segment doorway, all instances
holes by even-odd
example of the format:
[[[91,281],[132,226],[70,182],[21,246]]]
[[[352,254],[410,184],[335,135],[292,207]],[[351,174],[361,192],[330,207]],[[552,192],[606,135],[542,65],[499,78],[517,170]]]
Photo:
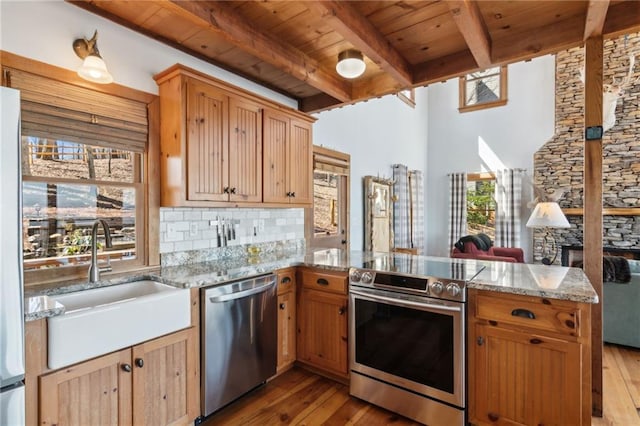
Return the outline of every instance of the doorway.
[[[349,250],[349,185],[350,155],[323,147],[313,146],[313,178],[314,200],[313,207],[305,211],[305,232],[308,246],[312,248],[336,248]]]

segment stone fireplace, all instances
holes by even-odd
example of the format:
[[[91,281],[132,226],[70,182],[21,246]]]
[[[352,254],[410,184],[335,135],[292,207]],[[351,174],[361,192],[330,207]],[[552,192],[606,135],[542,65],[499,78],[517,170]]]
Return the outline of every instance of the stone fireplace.
[[[604,41],[604,84],[611,84],[614,78],[619,82],[629,71],[629,55],[635,54],[637,63],[630,84],[626,86],[616,108],[616,124],[603,136],[603,246],[621,248],[640,249],[640,32]],[[583,205],[584,135],[584,86],[580,79],[580,72],[584,64],[584,48],[575,48],[560,52],[556,56],[556,117],[554,137],[542,146],[534,156],[534,183],[550,193],[560,188],[566,189],[565,194],[557,201],[564,210],[572,228],[552,230],[560,245],[582,245],[583,235],[582,209]],[[544,235],[542,229],[534,232],[534,260],[538,261],[542,256],[541,240]]]

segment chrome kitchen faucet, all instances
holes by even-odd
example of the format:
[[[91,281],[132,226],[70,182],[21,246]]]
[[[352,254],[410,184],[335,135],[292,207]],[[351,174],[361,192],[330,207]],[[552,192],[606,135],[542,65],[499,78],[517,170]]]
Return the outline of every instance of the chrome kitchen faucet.
[[[93,223],[91,233],[91,263],[89,269],[89,282],[94,282],[99,281],[100,276],[100,272],[110,272],[112,269],[109,263],[109,260],[107,260],[108,263],[106,267],[100,268],[98,267],[97,252],[97,236],[98,226],[101,224],[104,230],[106,247],[111,249],[112,245],[111,237],[108,224],[102,219],[98,219]]]

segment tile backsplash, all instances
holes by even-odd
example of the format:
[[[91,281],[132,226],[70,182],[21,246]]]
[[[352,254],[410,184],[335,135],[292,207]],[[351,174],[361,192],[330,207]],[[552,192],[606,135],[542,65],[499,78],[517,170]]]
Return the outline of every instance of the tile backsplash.
[[[207,260],[244,254],[244,247],[251,245],[272,249],[286,241],[288,246],[304,246],[304,208],[274,209],[259,209],[239,208],[219,209],[197,208],[160,208],[160,244],[161,262],[163,266],[170,266],[177,263],[184,263],[194,259]],[[223,224],[226,231],[226,238],[222,231]]]

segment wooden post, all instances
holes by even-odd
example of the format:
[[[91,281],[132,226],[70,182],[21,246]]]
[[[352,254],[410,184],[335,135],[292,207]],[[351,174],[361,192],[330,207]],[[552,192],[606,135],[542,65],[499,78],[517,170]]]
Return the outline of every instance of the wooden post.
[[[603,357],[602,336],[602,313],[603,283],[602,276],[603,260],[602,181],[602,139],[596,140],[585,140],[584,151],[584,214],[583,219],[584,233],[583,237],[584,253],[584,269],[586,274],[598,295],[600,303],[593,306],[591,319],[592,331],[592,414],[601,418],[603,414],[602,395],[602,361]],[[588,126],[602,126],[603,70],[603,41],[602,36],[596,36],[585,41],[585,133]]]

